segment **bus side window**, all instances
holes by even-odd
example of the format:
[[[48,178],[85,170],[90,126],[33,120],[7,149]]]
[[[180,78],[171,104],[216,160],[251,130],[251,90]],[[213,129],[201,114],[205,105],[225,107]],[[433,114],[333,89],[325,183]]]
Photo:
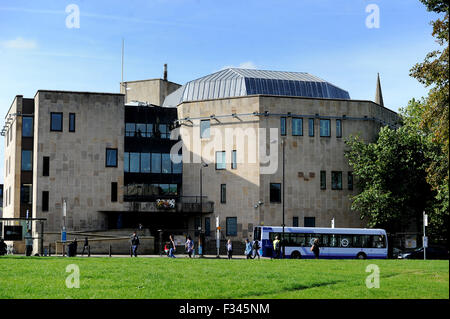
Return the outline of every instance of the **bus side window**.
[[[361,248],[370,248],[371,246],[371,239],[370,237],[372,236],[365,235],[361,235]]]
[[[337,244],[339,243],[338,239],[338,235],[334,234],[333,235],[329,235],[329,247],[336,247],[340,246]]]
[[[353,238],[353,247],[357,248],[361,248],[362,247],[361,244],[361,235],[354,235]]]
[[[328,247],[329,245],[329,235],[325,234],[322,234],[321,237],[320,242],[320,246],[324,247]]]

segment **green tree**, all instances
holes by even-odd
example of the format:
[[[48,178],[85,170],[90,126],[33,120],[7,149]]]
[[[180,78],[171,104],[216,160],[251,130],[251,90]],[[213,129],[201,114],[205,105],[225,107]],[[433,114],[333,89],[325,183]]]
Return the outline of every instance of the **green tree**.
[[[377,142],[368,144],[358,137],[351,137],[345,142],[349,148],[346,155],[353,170],[360,193],[352,197],[352,209],[358,211],[361,217],[367,220],[369,227],[383,227],[389,232],[403,231],[410,227],[419,232],[421,228],[421,217],[424,210],[429,211],[435,194],[426,180],[426,169],[430,164],[430,160],[427,155],[430,151],[427,136],[416,131],[412,126],[405,125],[396,130],[384,127],[380,130]]]

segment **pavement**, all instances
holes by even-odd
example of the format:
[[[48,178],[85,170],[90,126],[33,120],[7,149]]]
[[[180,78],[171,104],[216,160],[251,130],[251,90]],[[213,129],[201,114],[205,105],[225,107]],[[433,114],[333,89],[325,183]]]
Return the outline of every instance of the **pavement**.
[[[138,255],[137,259],[138,258],[169,258],[165,255],[160,256],[159,254],[157,255]],[[205,255],[201,257],[197,255],[192,258],[199,259],[218,259],[216,255]],[[89,258],[110,257],[108,254],[91,254]],[[131,258],[130,255],[117,255],[113,254],[110,258]],[[246,259],[246,255],[233,255],[233,259]],[[175,253],[176,258],[185,259],[185,258],[189,258],[187,254],[182,254],[176,255]],[[87,258],[88,258],[87,254],[82,255],[78,254],[77,255],[76,257]],[[226,255],[220,255],[220,259],[228,259]],[[61,254],[56,255],[52,254],[51,257],[63,257]],[[25,256],[25,254],[15,254],[12,256]],[[271,258],[261,257],[261,259],[269,259]]]

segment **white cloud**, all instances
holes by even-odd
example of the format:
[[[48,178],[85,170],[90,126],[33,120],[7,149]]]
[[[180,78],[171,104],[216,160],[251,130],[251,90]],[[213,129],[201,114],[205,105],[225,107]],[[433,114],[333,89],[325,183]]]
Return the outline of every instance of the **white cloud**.
[[[229,68],[235,68],[252,69],[257,69],[257,66],[251,61],[241,62],[238,66],[235,66],[231,65],[222,67],[221,70],[223,70]]]
[[[27,40],[21,37],[17,37],[16,39],[7,41],[1,42],[2,47],[9,49],[33,49],[37,47],[37,44],[35,40]]]

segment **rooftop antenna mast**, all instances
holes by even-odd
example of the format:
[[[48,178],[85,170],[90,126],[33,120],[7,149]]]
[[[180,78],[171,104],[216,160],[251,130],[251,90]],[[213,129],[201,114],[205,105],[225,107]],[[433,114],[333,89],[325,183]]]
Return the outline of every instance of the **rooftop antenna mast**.
[[[127,90],[126,83],[124,83],[124,38],[122,38],[122,52],[121,69],[121,85],[123,88],[125,96],[125,103],[127,103]]]

